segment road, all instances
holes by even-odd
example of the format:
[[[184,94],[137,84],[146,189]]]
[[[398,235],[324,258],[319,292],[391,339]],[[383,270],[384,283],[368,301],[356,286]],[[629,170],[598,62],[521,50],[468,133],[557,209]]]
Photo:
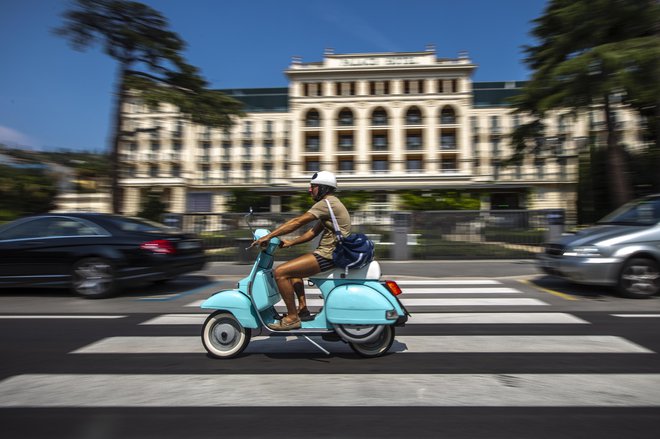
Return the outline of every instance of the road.
[[[345,344],[319,341],[332,355],[326,355],[304,339],[254,339],[241,357],[231,360],[213,360],[205,355],[199,336],[205,313],[196,306],[215,290],[232,287],[244,268],[216,266],[163,286],[134,288],[120,297],[101,301],[80,300],[62,291],[0,291],[0,422],[3,438],[58,437],[66,438],[227,437],[392,437],[513,438],[656,437],[660,405],[660,298],[637,300],[618,298],[607,289],[573,286],[532,273],[524,263],[515,271],[503,264],[499,269],[474,266],[469,276],[452,276],[449,268],[429,267],[418,273],[412,265],[392,275],[404,289],[403,299],[412,316],[406,327],[399,329],[390,355],[375,359],[358,359]]]

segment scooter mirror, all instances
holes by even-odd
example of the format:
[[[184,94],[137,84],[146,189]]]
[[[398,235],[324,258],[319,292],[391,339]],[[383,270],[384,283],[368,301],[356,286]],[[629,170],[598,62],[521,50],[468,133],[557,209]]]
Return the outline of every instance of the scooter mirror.
[[[251,207],[249,208],[249,212],[246,216],[245,214],[245,220],[251,232],[251,233],[253,237],[255,233],[249,221],[249,219],[253,214],[253,208]]]

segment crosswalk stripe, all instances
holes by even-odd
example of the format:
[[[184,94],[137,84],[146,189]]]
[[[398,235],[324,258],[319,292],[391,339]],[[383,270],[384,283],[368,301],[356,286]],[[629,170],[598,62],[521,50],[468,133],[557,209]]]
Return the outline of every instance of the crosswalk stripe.
[[[467,287],[461,287],[459,288],[412,288],[403,290],[404,297],[409,294],[454,294],[458,295],[463,294],[521,294],[521,291],[513,288],[503,287],[489,287],[485,288]],[[321,291],[317,288],[310,288],[306,287],[305,292],[308,297],[315,297],[313,296],[321,297]]]
[[[532,298],[430,298],[432,299],[423,298],[419,299],[415,298],[404,299],[400,301],[406,306],[491,306],[535,306],[548,305],[546,302]]]
[[[534,298],[406,298],[402,298],[401,301],[405,306],[496,306],[538,306],[549,305],[545,302]],[[307,305],[313,307],[319,307],[324,305],[323,299],[308,298]],[[200,307],[204,300],[197,300],[186,305],[186,307]],[[276,305],[276,309],[280,311],[284,309],[283,301],[280,300]]]
[[[42,315],[0,315],[0,319],[115,319],[126,318],[126,315],[60,315],[49,315],[46,314]]]
[[[411,316],[406,324],[589,324],[589,322],[572,315],[564,313],[416,313]]]
[[[396,283],[400,286],[416,286],[423,285],[427,286],[440,285],[500,285],[501,282],[494,280],[465,279],[450,279],[446,280],[435,279],[431,280],[396,280]]]
[[[301,379],[299,375],[285,374],[252,375],[246,374],[183,375],[43,374],[30,374],[14,376],[0,382],[0,407],[145,407],[316,406],[353,407],[378,406],[427,406],[555,407],[660,407],[660,374],[619,374],[374,374],[362,375],[340,374],[316,374],[310,379]],[[282,388],[295,397],[282,398]]]
[[[612,316],[616,317],[627,318],[660,318],[660,314],[612,314]]]
[[[471,335],[434,336],[397,336],[389,352],[396,353],[619,353],[624,354],[654,352],[620,337],[613,336],[579,335],[562,336],[558,335],[505,335]],[[163,354],[206,353],[199,336],[120,336],[106,338],[72,351],[71,354]],[[317,348],[302,338],[294,336],[276,336],[270,337],[260,336],[254,337],[246,349],[245,353],[278,353],[282,354],[318,352]],[[314,340],[332,353],[352,352],[347,344],[340,342],[327,342],[315,335]]]
[[[424,324],[588,324],[588,322],[570,314],[562,313],[415,313],[408,320],[407,325]],[[192,313],[194,314],[166,314],[158,316],[141,323],[139,325],[201,325],[209,314]]]
[[[521,294],[521,291],[512,288],[502,287],[474,288],[466,287],[462,287],[460,288],[421,288],[407,289],[403,290],[404,297],[407,294],[454,294],[458,295],[463,294]]]

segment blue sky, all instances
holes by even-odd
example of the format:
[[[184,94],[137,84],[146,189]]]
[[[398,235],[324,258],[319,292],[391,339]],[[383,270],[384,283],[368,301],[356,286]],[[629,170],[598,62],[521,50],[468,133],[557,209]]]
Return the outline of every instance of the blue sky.
[[[289,66],[292,56],[301,56],[304,62],[321,61],[325,47],[333,47],[336,53],[405,52],[423,51],[428,43],[435,44],[438,57],[456,57],[460,51],[466,51],[478,67],[473,79],[477,81],[525,80],[530,73],[523,64],[522,45],[534,43],[529,34],[532,20],[543,13],[546,0],[243,0],[148,0],[143,2],[158,10],[169,20],[171,29],[187,42],[186,57],[190,63],[197,66],[214,88],[286,87],[287,81],[283,71]],[[52,34],[51,30],[62,23],[61,13],[72,4],[66,0],[0,0],[0,143],[31,149],[64,149],[102,151],[107,150],[116,64],[97,47],[81,52],[74,51],[65,40]]]

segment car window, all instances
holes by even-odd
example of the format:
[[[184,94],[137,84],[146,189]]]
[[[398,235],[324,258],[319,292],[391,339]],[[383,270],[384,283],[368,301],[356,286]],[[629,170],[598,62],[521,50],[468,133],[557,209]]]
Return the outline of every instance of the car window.
[[[114,217],[110,220],[114,223],[114,225],[124,231],[131,232],[149,232],[170,231],[175,229],[158,223],[141,218],[131,217]]]
[[[616,210],[602,219],[599,223],[604,224],[640,225],[653,225],[660,222],[660,198],[651,198],[649,199],[637,200],[627,204]]]
[[[49,224],[46,231],[47,235],[45,236],[53,237],[60,236],[64,237],[75,236],[87,236],[102,235],[106,233],[103,230],[97,226],[88,222],[84,222],[73,218],[57,218]]]
[[[30,220],[8,227],[0,233],[0,240],[19,239],[42,237],[46,236],[46,229],[53,219],[49,218],[40,218],[36,219]]]
[[[8,227],[0,232],[0,240],[58,237],[103,235],[107,234],[102,228],[90,223],[70,218],[54,217],[32,219],[14,226]]]

